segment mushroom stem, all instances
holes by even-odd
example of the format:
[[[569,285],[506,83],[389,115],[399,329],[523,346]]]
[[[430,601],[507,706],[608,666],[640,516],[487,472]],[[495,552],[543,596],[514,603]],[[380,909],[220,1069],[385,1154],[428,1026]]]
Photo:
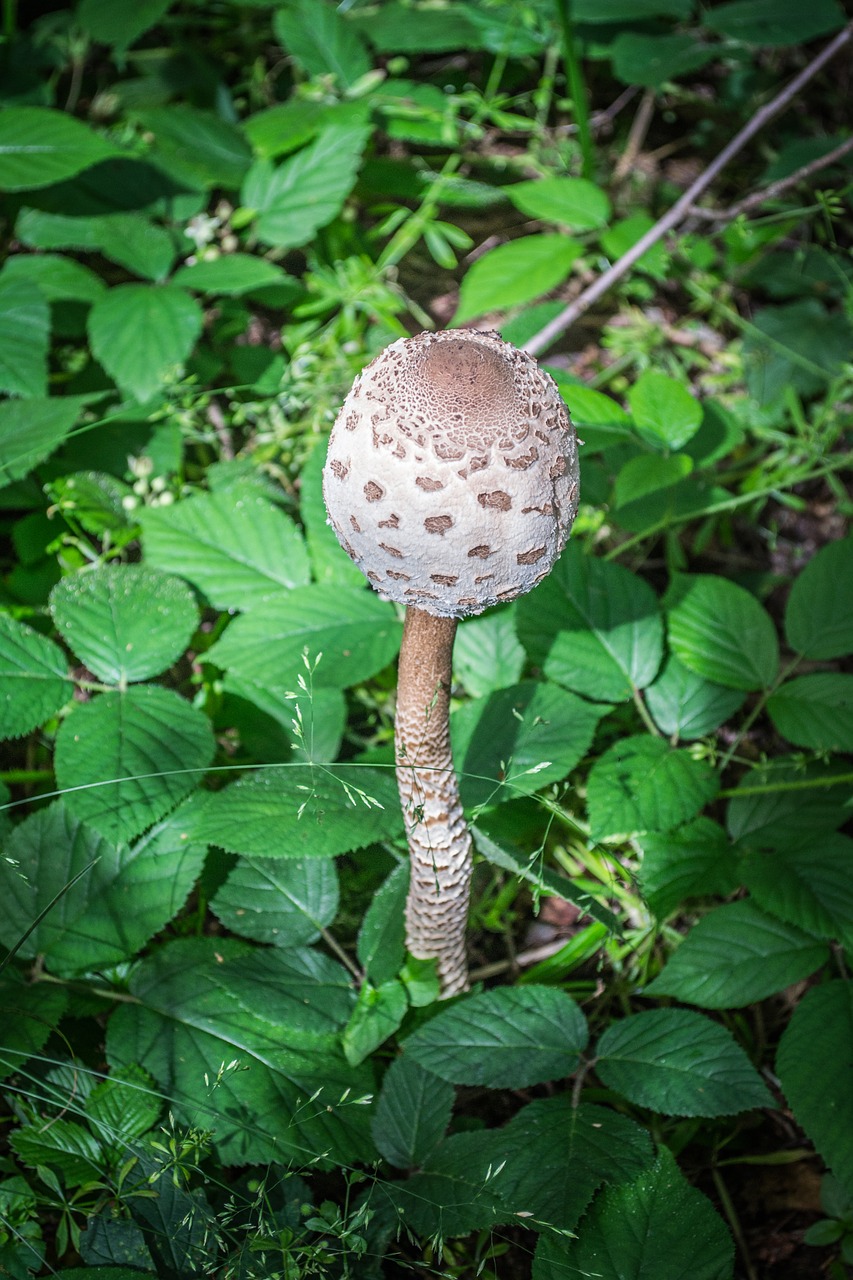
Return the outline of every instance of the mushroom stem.
[[[442,998],[468,989],[465,937],[473,857],[471,839],[462,809],[450,745],[449,716],[452,652],[457,623],[455,618],[435,616],[408,605],[399,662],[395,737],[397,781],[407,830],[411,864],[411,877],[406,909],[406,940],[409,953],[420,959],[437,958]]]

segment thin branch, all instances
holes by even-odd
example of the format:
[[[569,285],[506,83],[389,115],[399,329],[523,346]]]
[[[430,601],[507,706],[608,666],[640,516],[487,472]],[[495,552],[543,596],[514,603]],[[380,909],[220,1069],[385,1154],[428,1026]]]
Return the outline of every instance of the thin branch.
[[[788,105],[800,91],[853,37],[853,22],[847,26],[773,99],[758,111],[691,185],[680,198],[636,244],[614,263],[555,318],[525,344],[523,349],[534,355],[544,350],[630,270],[643,254],[680,223],[692,209],[698,199],[726,166],[763,127]]]
[[[831,165],[853,151],[853,135],[832,150],[802,166],[794,172],[754,192],[725,209],[710,209],[702,207],[695,207],[690,210],[691,215],[711,221],[729,223],[740,215],[776,198],[822,169]]]
[[[624,179],[633,167],[645,139],[652,120],[656,98],[654,90],[647,88],[642,97],[630,129],[625,149],[614,170],[613,177],[614,183],[619,183]]]

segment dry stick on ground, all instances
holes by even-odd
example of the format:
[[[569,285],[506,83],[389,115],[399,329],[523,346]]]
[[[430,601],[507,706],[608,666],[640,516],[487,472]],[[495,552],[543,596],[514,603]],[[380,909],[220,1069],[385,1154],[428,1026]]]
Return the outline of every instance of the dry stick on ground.
[[[656,97],[654,90],[648,88],[644,93],[630,129],[626,147],[614,170],[613,177],[614,183],[619,183],[625,178],[633,166],[647,134],[653,115]]]
[[[850,137],[829,152],[811,161],[785,177],[774,182],[722,210],[695,207],[690,210],[691,215],[698,218],[719,223],[729,223],[742,214],[760,206],[769,201],[775,199],[814,174],[840,160],[853,150],[853,137]]]
[[[631,248],[557,316],[527,342],[523,349],[534,356],[543,351],[631,269],[643,254],[683,220],[692,210],[696,201],[713,182],[721,171],[770,120],[787,107],[803,86],[853,38],[853,22],[840,32],[773,100],[762,107],[691,185],[666,214]]]

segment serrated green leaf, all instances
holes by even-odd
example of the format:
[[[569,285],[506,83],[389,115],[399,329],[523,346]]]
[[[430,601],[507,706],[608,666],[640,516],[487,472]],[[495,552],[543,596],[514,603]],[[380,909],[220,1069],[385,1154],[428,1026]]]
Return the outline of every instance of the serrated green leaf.
[[[326,956],[311,951],[253,947],[235,940],[207,938],[175,941],[142,962],[134,972],[130,988],[140,1003],[122,1005],[109,1020],[106,1050],[111,1063],[121,1066],[137,1061],[169,1096],[181,1121],[212,1129],[214,1143],[223,1162],[236,1164],[322,1157],[343,1163],[375,1158],[369,1135],[369,1111],[360,1100],[373,1092],[371,1072],[347,1065],[338,1041],[355,999],[348,973]]]
[[[285,6],[277,8],[273,20],[274,33],[285,49],[309,77],[332,75],[339,89],[347,88],[370,70],[371,62],[360,37],[351,23],[331,4],[323,0],[290,0]]]
[[[647,369],[630,389],[628,395],[629,408],[638,432],[643,439],[656,448],[679,449],[694,436],[702,421],[702,407],[682,383],[668,375]]]
[[[692,0],[574,0],[572,13],[574,21],[585,24],[629,22],[633,22],[651,17],[669,16],[687,20],[692,14]]]
[[[342,1043],[346,1059],[351,1066],[356,1067],[398,1030],[408,1009],[406,989],[398,979],[394,978],[376,987],[367,982],[362,985],[357,1003],[342,1036]]]
[[[130,486],[110,475],[98,472],[74,472],[69,475],[58,477],[45,488],[61,514],[73,513],[72,519],[88,532],[101,536],[108,531],[113,532],[130,529],[129,515],[123,506],[123,500],[131,491]]]
[[[0,896],[0,936],[7,947],[13,946],[54,898],[59,898],[23,944],[20,954],[25,957],[44,956],[50,971],[65,976],[108,967],[132,956],[181,909],[203,864],[207,846],[186,836],[187,805],[160,824],[133,847],[111,845],[93,829],[76,820],[61,801],[34,813],[16,827],[6,843],[6,853],[17,865],[3,873],[3,892]],[[85,872],[65,893],[61,892],[81,871]]]
[[[668,831],[693,818],[716,794],[720,783],[715,772],[706,762],[696,760],[686,751],[673,749],[663,739],[640,735],[621,739],[599,757],[589,774],[587,793],[591,837],[596,840],[612,836],[652,831]]]
[[[725,1028],[696,1012],[678,1009],[652,1009],[612,1022],[597,1043],[595,1071],[604,1084],[635,1104],[665,1115],[708,1117],[730,1115],[756,1107],[773,1107],[772,1097],[743,1050]]]
[[[163,1100],[154,1087],[151,1076],[135,1064],[117,1070],[95,1086],[85,1102],[85,1112],[91,1126],[104,1143],[121,1151],[124,1146],[139,1138],[155,1124],[163,1107]]]
[[[183,266],[174,275],[173,282],[187,289],[205,294],[237,296],[268,285],[276,285],[293,279],[278,265],[255,255],[243,253],[230,253],[211,259],[200,259],[190,265]]]
[[[525,653],[516,636],[514,607],[510,606],[506,608],[490,609],[485,615],[464,620],[458,628],[453,650],[453,661],[455,676],[473,697],[480,697],[517,683],[525,664]]]
[[[42,249],[72,249],[98,253],[144,278],[156,281],[164,280],[176,256],[176,248],[172,237],[166,229],[155,224],[144,213],[128,212],[82,217],[25,208],[19,216],[16,226],[17,233],[23,243]],[[103,297],[106,291],[102,286],[91,302]]]
[[[281,155],[295,150],[311,139],[334,112],[336,108],[316,101],[296,98],[250,115],[242,123],[243,130],[250,141],[257,155],[269,159],[274,159]]]
[[[503,1161],[503,1155],[493,1163],[488,1157],[494,1145],[492,1133],[458,1133],[447,1138],[428,1156],[423,1170],[415,1173],[404,1182],[384,1183],[383,1190],[402,1221],[421,1236],[445,1240],[508,1221],[512,1214],[499,1197],[500,1175],[494,1176],[496,1170]]]
[[[183,652],[198,623],[198,611],[192,594],[182,581],[137,565],[110,565],[67,577],[58,583],[51,594],[50,607],[56,626],[72,650],[100,680],[124,684],[157,675],[170,666]]]
[[[772,620],[760,603],[744,588],[721,577],[702,575],[679,580],[676,602],[669,613],[669,638],[674,654],[686,667],[710,681],[740,690],[754,690],[769,686],[776,676],[779,660],[778,642]]]
[[[709,818],[701,817],[673,831],[647,834],[640,837],[643,859],[639,872],[640,883],[646,900],[658,919],[664,919],[686,900],[698,897],[725,896],[734,891],[739,883],[737,861],[723,829]]]
[[[47,387],[47,363],[50,329],[50,308],[46,298],[36,284],[26,279],[7,276],[5,272],[0,277],[0,390],[15,396],[44,397]]]
[[[203,109],[183,102],[173,102],[166,106],[147,107],[136,113],[139,122],[145,130],[154,135],[154,142],[148,154],[151,160],[180,183],[199,190],[215,187],[237,188],[245,175],[251,160],[251,151],[239,128],[217,112]]]
[[[749,898],[715,908],[696,924],[669,960],[663,971],[645,990],[649,995],[667,995],[704,1008],[737,1008],[761,1000],[810,975],[828,959],[828,947],[812,936],[763,912]]]
[[[73,685],[68,677],[68,664],[62,651],[54,642],[4,614],[0,614],[0,707],[2,711],[0,735],[4,738],[18,737],[36,728],[65,705],[72,695]]]
[[[241,857],[210,903],[211,910],[228,929],[241,936],[283,947],[302,946],[316,941],[321,935],[321,930],[332,922],[337,911],[339,898],[337,873],[332,860],[289,860]]]
[[[339,213],[353,185],[370,129],[368,125],[357,119],[352,122],[336,123],[327,126],[311,144],[276,167],[267,159],[257,160],[247,174],[241,193],[242,204],[257,213],[256,230],[261,242],[281,248],[299,248]]]
[[[394,869],[375,893],[364,915],[357,939],[357,957],[371,983],[377,986],[389,982],[397,976],[405,960],[405,906],[409,883],[409,866],[407,861],[401,863]]]
[[[849,1066],[853,1052],[853,985],[848,981],[833,980],[808,991],[795,1009],[780,1041],[776,1062],[776,1069],[786,1097],[797,1121],[803,1128],[829,1167],[848,1191],[853,1185],[853,1078]]]
[[[38,253],[34,254],[20,254],[7,260],[3,267],[2,276],[4,280],[26,280],[37,286],[47,302],[72,301],[90,303],[96,301],[104,292],[106,287],[101,279],[91,270],[70,258],[56,254]]]
[[[45,1165],[60,1172],[66,1186],[70,1188],[100,1179],[102,1170],[103,1156],[101,1145],[93,1134],[75,1121],[59,1116],[42,1125],[22,1125],[10,1135],[9,1142],[19,1159],[32,1169]]]
[[[781,757],[769,763],[760,764],[743,777],[728,805],[727,826],[732,839],[754,848],[779,847],[802,844],[808,837],[835,830],[849,817],[849,788],[846,784],[847,763],[840,761],[830,764]],[[832,783],[840,776],[841,785]]]
[[[63,112],[39,106],[6,106],[0,116],[0,186],[8,192],[45,187],[62,181],[101,161],[120,154],[119,150],[80,121]]]
[[[656,34],[652,35],[631,31],[619,33],[611,46],[614,73],[623,83],[657,89],[670,80],[697,70],[719,56],[719,45],[706,44],[691,33]]]
[[[667,736],[685,739],[695,739],[711,733],[739,710],[745,699],[745,693],[714,683],[691,671],[674,657],[670,657],[656,680],[646,689],[645,699],[655,723]]]
[[[528,236],[490,250],[474,263],[463,278],[458,308],[452,322],[456,326],[495,310],[505,311],[510,308],[531,301],[561,284],[582,252],[582,246],[561,235],[548,233]]]
[[[588,1037],[586,1021],[578,1006],[564,992],[548,987],[527,986],[523,988],[498,988],[470,996],[443,1010],[407,1038],[404,1051],[426,1069],[449,1083],[514,1088],[521,1088],[572,1074]]]
[[[200,837],[229,851],[254,856],[287,857],[331,857],[401,833],[403,825],[393,770],[295,765],[288,768],[272,768],[250,773],[236,783],[211,796],[197,829]]]
[[[25,476],[63,441],[77,421],[83,402],[81,397],[30,398],[25,401],[17,399],[0,403],[0,488]]]
[[[531,794],[562,778],[582,759],[591,744],[597,723],[610,708],[590,703],[550,682],[528,681],[466,704],[450,718],[454,756],[459,767],[461,795],[465,806],[493,805]]]
[[[800,44],[839,29],[846,22],[843,10],[836,0],[817,0],[805,7],[796,0],[734,0],[734,2],[716,6],[705,15],[705,26],[731,39],[767,46],[784,46]]]
[[[503,193],[519,210],[532,218],[554,223],[576,230],[590,230],[605,225],[610,216],[611,206],[607,194],[595,184],[585,179],[551,176],[504,186]]]
[[[692,459],[684,453],[672,455],[639,456],[631,459],[622,466],[614,482],[613,498],[616,509],[676,484],[692,472],[693,466]]]
[[[58,786],[66,793],[66,802],[70,811],[112,840],[130,839],[161,818],[197,786],[214,753],[215,745],[210,725],[204,714],[171,690],[151,685],[142,685],[100,695],[89,703],[76,706],[60,727],[56,742],[55,764]]]
[[[190,353],[201,331],[203,316],[197,302],[176,285],[123,284],[110,289],[92,308],[89,316],[88,331],[93,353],[121,389],[144,402],[157,391],[170,370],[183,364]]]
[[[420,1164],[440,1142],[449,1124],[455,1095],[453,1087],[437,1078],[408,1056],[404,1055],[394,1059],[385,1074],[377,1101],[372,1122],[373,1139],[383,1157],[398,1168],[408,1168]]]
[[[0,1009],[3,1021],[2,1047],[0,1047],[0,1079],[20,1070],[28,1059],[40,1053],[58,1025],[68,1006],[68,991],[62,987],[43,984],[25,983],[14,970],[7,969],[0,979]]]
[[[149,508],[141,513],[146,561],[151,566],[178,573],[206,594],[216,609],[253,609],[289,587],[301,586],[309,581],[309,567],[303,541],[293,521],[249,485],[236,485],[226,491],[200,495],[165,508]]]
[[[795,580],[788,599],[785,615],[785,631],[791,648],[811,659],[821,661],[841,657],[853,652],[853,593],[838,590],[839,583],[853,581],[853,537],[824,546],[809,562]]]
[[[75,13],[76,20],[93,39],[101,43],[113,46],[120,50],[126,50],[141,35],[156,23],[170,8],[172,0],[138,0],[131,6],[116,6],[113,0],[82,0]]]
[[[517,632],[532,661],[540,665],[553,680],[589,698],[604,701],[621,701],[631,698],[634,688],[645,688],[656,676],[663,652],[663,626],[656,597],[647,583],[621,566],[586,556],[578,543],[570,543],[548,577],[533,592],[519,600],[517,607]]]
[[[787,681],[771,695],[767,703],[767,710],[777,731],[792,744],[821,751],[853,752],[853,675],[833,672],[818,672]]]
[[[611,260],[615,262],[633,247],[654,225],[654,219],[646,213],[639,212],[617,221],[600,235],[601,246]],[[652,279],[663,282],[666,278],[671,256],[664,241],[660,240],[644,252],[634,265],[633,271],[650,276]],[[659,41],[663,38],[656,35],[655,40]]]
[[[731,1280],[735,1247],[726,1227],[706,1197],[689,1185],[668,1148],[661,1146],[656,1162],[628,1185],[606,1187],[585,1218],[576,1238],[562,1254],[565,1266],[561,1265],[559,1252],[551,1265],[544,1265],[541,1256],[534,1271],[537,1280],[553,1280],[570,1275],[580,1280],[641,1280],[653,1276],[657,1280]]]
[[[840,940],[847,949],[853,950],[853,840],[841,834],[816,835],[799,845],[766,852],[750,852],[744,857],[742,871],[743,881],[762,909],[818,937]]]

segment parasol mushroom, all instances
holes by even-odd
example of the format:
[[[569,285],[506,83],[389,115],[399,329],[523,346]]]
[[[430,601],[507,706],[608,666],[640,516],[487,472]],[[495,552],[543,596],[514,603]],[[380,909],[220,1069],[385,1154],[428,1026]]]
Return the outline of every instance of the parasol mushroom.
[[[416,958],[437,958],[443,997],[468,988],[465,936],[473,853],[452,762],[448,717],[453,643],[458,620],[525,593],[545,577],[566,543],[578,504],[577,439],[555,383],[532,359],[491,332],[457,330],[422,334],[392,343],[357,377],[331,432],[323,484],[326,507],[339,542],[382,597],[407,606],[399,665],[395,733],[397,781],[408,831],[411,877],[406,910],[407,947]]]

